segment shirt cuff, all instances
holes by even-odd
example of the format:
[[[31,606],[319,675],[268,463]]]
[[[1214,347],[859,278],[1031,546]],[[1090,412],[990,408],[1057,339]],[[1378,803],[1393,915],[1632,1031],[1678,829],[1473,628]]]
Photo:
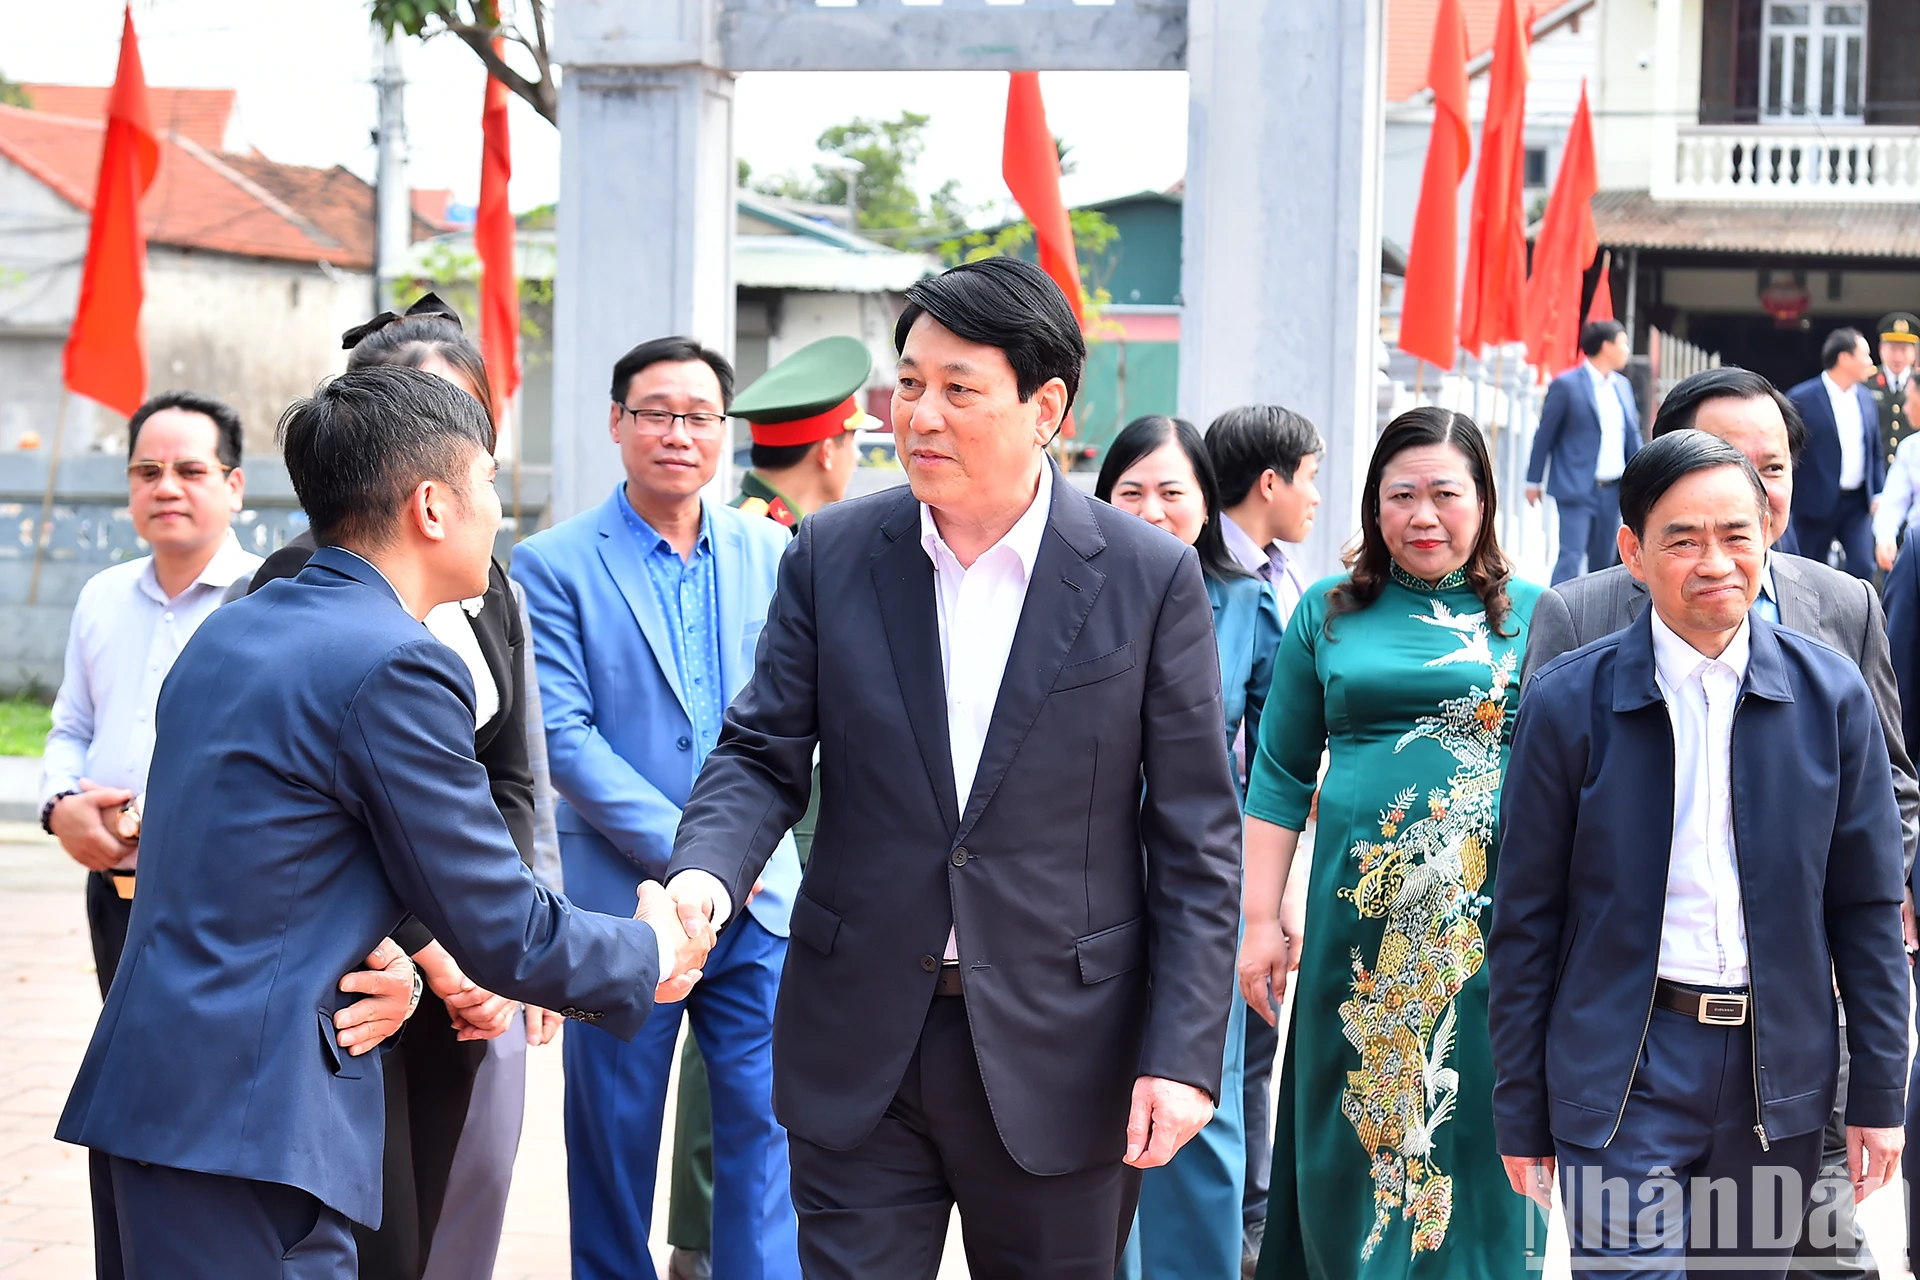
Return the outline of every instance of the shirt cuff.
[[[673,948],[668,939],[656,922],[650,920],[646,922],[652,930],[658,950],[658,982],[665,982],[673,973],[675,954]]]
[[[677,873],[668,886],[682,885],[704,891],[712,907],[712,924],[716,931],[722,927],[731,916],[732,908],[730,897],[725,885],[714,875],[702,869],[690,868]]]

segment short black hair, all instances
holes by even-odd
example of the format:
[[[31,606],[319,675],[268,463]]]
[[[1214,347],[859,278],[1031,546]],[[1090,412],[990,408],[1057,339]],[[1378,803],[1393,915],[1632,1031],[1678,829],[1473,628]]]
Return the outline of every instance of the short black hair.
[[[1113,490],[1124,474],[1140,460],[1173,440],[1190,461],[1207,515],[1194,544],[1204,574],[1211,579],[1224,580],[1251,576],[1226,547],[1222,522],[1222,507],[1215,475],[1204,439],[1192,422],[1164,415],[1146,415],[1129,422],[1108,446],[1095,485],[1095,498],[1110,504]]]
[[[1058,285],[1036,266],[1018,258],[996,257],[962,264],[910,287],[894,332],[895,350],[899,354],[915,321],[924,313],[962,339],[1001,349],[1015,373],[1019,399],[1026,402],[1049,380],[1058,376],[1065,385],[1069,409],[1076,398],[1088,351],[1072,311]]]
[[[1722,366],[1690,375],[1674,385],[1666,394],[1655,417],[1651,432],[1655,438],[1674,431],[1693,429],[1699,410],[1704,404],[1717,399],[1747,400],[1769,398],[1775,403],[1785,423],[1791,461],[1798,463],[1806,441],[1806,425],[1791,400],[1762,375],[1736,366]]]
[[[1606,345],[1625,333],[1624,325],[1614,320],[1598,320],[1585,323],[1580,331],[1579,346],[1583,354],[1590,357],[1597,354]]]
[[[611,400],[624,404],[633,377],[651,365],[666,362],[680,363],[703,361],[711,367],[719,382],[723,409],[730,407],[733,398],[735,377],[734,368],[725,356],[689,337],[673,336],[650,340],[631,349],[614,364],[611,385]]]
[[[787,445],[767,445],[753,442],[750,447],[750,461],[753,469],[763,471],[783,471],[799,465],[821,441],[814,441],[805,444]]]
[[[1831,370],[1842,356],[1855,351],[1866,339],[1860,331],[1851,327],[1844,327],[1832,331],[1824,341],[1821,352],[1822,370]]]
[[[348,369],[354,369],[376,364],[400,365],[417,368],[436,355],[465,379],[492,419],[493,394],[483,355],[473,341],[465,335],[457,319],[444,314],[426,313],[399,318],[365,335],[349,349]]]
[[[1291,484],[1301,461],[1308,455],[1324,453],[1325,443],[1314,424],[1303,415],[1279,405],[1259,404],[1236,407],[1219,415],[1208,428],[1205,436],[1207,451],[1219,483],[1220,499],[1225,507],[1234,507],[1243,502],[1263,474],[1271,469]]]
[[[1738,468],[1750,483],[1763,523],[1767,506],[1766,492],[1759,473],[1745,454],[1720,438],[1698,430],[1689,429],[1667,432],[1638,451],[1628,463],[1620,479],[1618,493],[1623,523],[1639,538],[1643,538],[1651,508],[1682,478],[1695,472],[1729,466]]]
[[[278,422],[278,433],[289,477],[310,522],[317,545],[384,545],[392,536],[394,522],[418,484],[429,479],[446,482],[463,495],[473,452],[489,453],[494,430],[484,407],[462,389],[442,378],[406,366],[382,364],[353,369],[319,385],[312,397],[295,401]]]
[[[155,413],[171,409],[203,415],[211,420],[216,429],[216,455],[223,466],[236,469],[241,466],[243,437],[242,420],[233,407],[213,397],[192,391],[167,391],[151,397],[139,406],[128,422],[128,462],[133,462],[141,427]]]

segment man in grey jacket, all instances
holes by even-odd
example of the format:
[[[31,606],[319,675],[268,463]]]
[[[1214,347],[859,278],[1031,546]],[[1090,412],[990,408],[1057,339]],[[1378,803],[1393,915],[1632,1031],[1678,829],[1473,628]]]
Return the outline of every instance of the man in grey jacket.
[[[1863,673],[1874,698],[1891,761],[1907,872],[1912,873],[1920,815],[1920,784],[1904,744],[1899,695],[1892,668],[1883,611],[1871,584],[1818,562],[1779,550],[1791,507],[1794,466],[1805,440],[1805,428],[1791,403],[1761,375],[1737,368],[1718,368],[1682,380],[1666,396],[1652,429],[1654,438],[1691,427],[1720,437],[1745,453],[1759,471],[1767,491],[1769,551],[1755,608],[1774,622],[1818,639],[1850,658]],[[1559,584],[1541,595],[1531,620],[1522,673],[1523,696],[1535,673],[1559,655],[1626,628],[1648,607],[1648,589],[1621,565]],[[1839,1087],[1826,1135],[1820,1180],[1808,1200],[1808,1216],[1797,1252],[1797,1274],[1858,1278],[1870,1274],[1864,1236],[1854,1220],[1853,1196],[1848,1185],[1844,1120],[1848,1069],[1843,1025]]]

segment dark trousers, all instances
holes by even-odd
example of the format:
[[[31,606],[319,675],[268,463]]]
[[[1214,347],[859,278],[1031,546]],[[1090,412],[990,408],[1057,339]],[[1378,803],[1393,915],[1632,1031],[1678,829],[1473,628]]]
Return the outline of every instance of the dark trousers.
[[[1800,549],[1799,554],[1824,564],[1828,563],[1831,547],[1838,541],[1843,555],[1843,568],[1858,579],[1871,580],[1876,569],[1869,502],[1871,497],[1864,488],[1841,491],[1836,504],[1824,518],[1809,519],[1797,514],[1792,517],[1791,524]]]
[[[1556,585],[1585,573],[1594,573],[1611,566],[1617,558],[1617,534],[1620,523],[1617,481],[1597,484],[1591,497],[1580,499],[1556,499],[1559,522],[1559,542],[1557,558],[1550,581]]]
[[[1690,1263],[1704,1262],[1714,1276],[1774,1280],[1787,1272],[1821,1160],[1822,1133],[1772,1137],[1766,1150],[1755,1132],[1756,1094],[1751,1027],[1711,1027],[1669,1010],[1655,1009],[1618,1131],[1603,1149],[1558,1142],[1559,1173],[1574,1266],[1579,1272],[1583,1259],[1600,1260],[1608,1275],[1646,1280],[1682,1280]]]
[[[173,1169],[108,1156],[118,1209],[121,1250],[129,1280],[355,1280],[355,1243],[346,1218],[308,1193],[289,1186]]]
[[[848,1151],[834,1151],[790,1138],[793,1202],[798,1213],[800,1262],[807,1280],[932,1280],[938,1270],[952,1210],[958,1205],[970,1275],[998,1280],[1112,1280],[1138,1201],[1141,1173],[1118,1162],[1051,1178],[1020,1169],[1002,1144],[978,1069],[963,997],[936,997],[893,1103],[864,1143]]]
[[[87,875],[85,901],[97,977],[103,1000],[111,985],[125,942],[133,902],[119,897],[106,873],[92,872]],[[101,1280],[122,1280],[127,1274],[120,1255],[119,1234],[112,1181],[107,1157],[98,1152],[89,1152],[89,1179],[92,1205],[96,1276]]]
[[[1246,1019],[1243,1095],[1245,1118],[1247,1167],[1243,1203],[1243,1220],[1249,1224],[1264,1222],[1267,1213],[1272,1157],[1271,1079],[1279,1047],[1278,1029],[1250,1012]]]
[[[1835,1104],[1824,1129],[1818,1181],[1811,1190],[1802,1236],[1794,1252],[1796,1277],[1823,1277],[1829,1280],[1878,1280],[1879,1274],[1858,1221],[1848,1166],[1844,1115],[1847,1102],[1850,1062],[1844,1024],[1839,1031],[1839,1068]]]
[[[1916,1208],[1915,1185],[1920,1182],[1920,1055],[1916,1055],[1910,1076],[1906,1130],[1906,1144],[1902,1161],[1903,1189],[1905,1196],[1908,1262],[1910,1267],[1916,1254],[1915,1246]],[[1898,1268],[1892,1268],[1893,1273],[1898,1275]]]
[[[420,1280],[441,1211],[455,1154],[468,1112],[475,1076],[487,1050],[484,1042],[459,1042],[444,1004],[428,994],[382,1061],[386,1104],[382,1224],[377,1230],[353,1224],[359,1257],[359,1276],[367,1280]]]

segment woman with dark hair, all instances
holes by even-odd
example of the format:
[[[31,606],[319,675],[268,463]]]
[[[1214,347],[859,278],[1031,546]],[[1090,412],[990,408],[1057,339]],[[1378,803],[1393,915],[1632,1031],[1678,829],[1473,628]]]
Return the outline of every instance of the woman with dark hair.
[[[436,999],[425,1001],[393,1042],[383,1062],[387,1109],[383,1224],[376,1230],[354,1224],[361,1276],[370,1280],[482,1280],[492,1274],[524,1109],[525,1047],[549,1042],[559,1026],[559,1015],[534,1007],[524,1008],[475,986],[441,945],[415,920],[396,930],[396,941],[414,957]],[[474,680],[476,697],[475,755],[488,772],[494,798],[524,861],[536,864],[536,792],[545,788],[541,718],[523,607],[516,588],[496,560],[485,596],[436,607],[423,621],[429,631],[461,656]],[[402,315],[387,312],[343,334],[350,369],[390,363],[433,373],[466,391],[493,415],[490,382],[480,353],[449,306],[429,292]],[[304,532],[265,562],[248,589],[298,573],[315,550],[312,535]],[[552,870],[544,881],[557,889],[557,843],[550,838]]]
[[[1249,741],[1257,740],[1281,630],[1277,604],[1265,585],[1242,568],[1225,546],[1217,481],[1202,436],[1192,424],[1177,418],[1148,415],[1128,424],[1109,446],[1095,487],[1095,496],[1151,522],[1197,550],[1211,607],[1222,675],[1225,737],[1232,744],[1244,724]],[[1144,1275],[1160,1280],[1199,1279],[1238,1275],[1242,1253],[1246,1141],[1243,1106],[1245,1009],[1231,991],[1221,992],[1230,1009],[1220,1104],[1209,1124],[1166,1165],[1144,1172],[1136,1222],[1119,1273],[1128,1280]]]
[[[1326,1280],[1464,1280],[1523,1275],[1546,1230],[1536,1206],[1511,1192],[1493,1138],[1484,938],[1495,865],[1499,791],[1511,737],[1526,630],[1540,588],[1517,581],[1495,538],[1496,495],[1484,436],[1470,418],[1428,405],[1395,418],[1378,441],[1364,482],[1360,541],[1346,556],[1347,571],[1307,590],[1281,644],[1247,791],[1240,989],[1257,1014],[1274,1023],[1292,962],[1299,966],[1275,1125],[1269,1210],[1258,1275]],[[1318,824],[1303,930],[1282,927],[1279,901],[1318,784]]]

